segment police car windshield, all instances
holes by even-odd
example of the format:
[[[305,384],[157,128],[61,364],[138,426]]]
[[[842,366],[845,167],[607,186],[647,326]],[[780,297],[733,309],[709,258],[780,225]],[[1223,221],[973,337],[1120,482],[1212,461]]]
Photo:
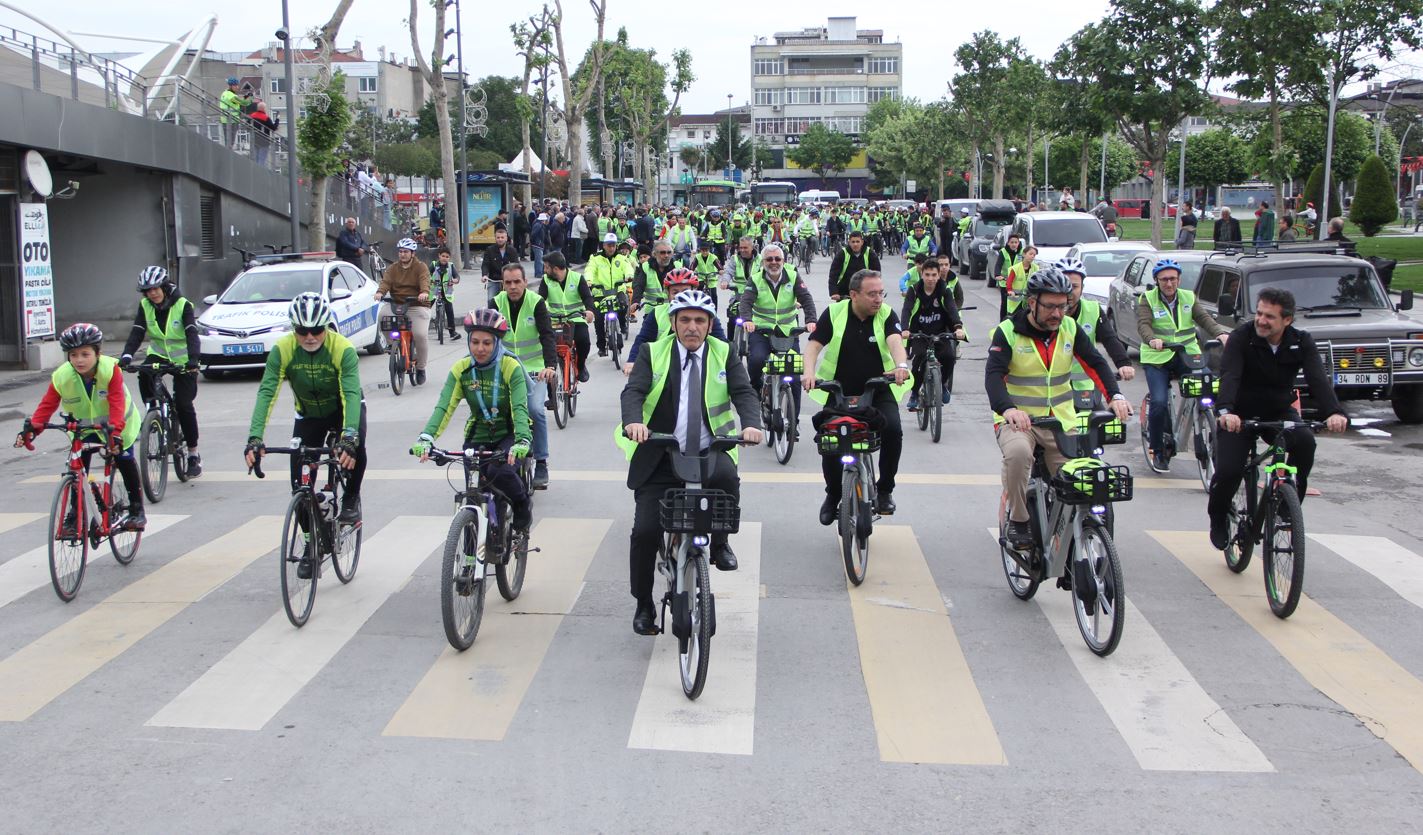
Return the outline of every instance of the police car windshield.
[[[219,301],[226,304],[239,304],[289,301],[302,292],[321,292],[322,269],[251,270],[243,274],[228,288]]]

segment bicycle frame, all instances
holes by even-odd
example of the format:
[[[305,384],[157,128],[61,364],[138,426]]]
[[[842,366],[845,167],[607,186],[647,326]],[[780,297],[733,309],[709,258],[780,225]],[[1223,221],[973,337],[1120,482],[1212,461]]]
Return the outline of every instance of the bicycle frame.
[[[1253,453],[1246,465],[1243,484],[1245,488],[1247,516],[1250,521],[1250,531],[1253,542],[1258,543],[1261,539],[1266,512],[1273,495],[1281,484],[1295,485],[1296,468],[1288,464],[1288,452],[1283,441],[1284,430],[1278,430],[1274,439],[1265,450],[1257,454]],[[1265,477],[1262,494],[1259,486],[1259,476],[1263,470]]]
[[[107,431],[95,426],[86,426],[74,419],[68,419],[62,424],[46,424],[44,428],[62,430],[70,433],[70,448],[64,469],[76,477],[77,490],[83,497],[83,518],[98,521],[99,536],[107,536],[112,532],[110,515],[113,504],[110,483],[113,472],[113,455],[108,452],[107,444],[84,440],[79,434],[86,430]],[[99,453],[104,462],[102,485],[94,480],[84,462],[85,454]],[[87,536],[88,532],[81,529],[80,536]]]

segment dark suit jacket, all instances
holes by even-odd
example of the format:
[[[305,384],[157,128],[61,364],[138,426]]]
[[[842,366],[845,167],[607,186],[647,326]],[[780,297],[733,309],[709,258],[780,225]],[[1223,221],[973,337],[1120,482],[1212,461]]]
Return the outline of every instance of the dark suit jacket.
[[[1218,242],[1241,242],[1241,227],[1238,219],[1232,217],[1228,219],[1219,219],[1215,221],[1213,229],[1213,241]]]
[[[745,366],[734,352],[729,352],[726,363],[727,383],[732,403],[742,427],[762,428],[759,397],[751,386]],[[622,422],[624,426],[643,422],[643,406],[652,386],[651,350],[644,350],[638,355],[621,396]],[[669,365],[668,377],[648,424],[653,432],[672,434],[676,430],[681,388],[680,352],[674,348],[673,360]],[[664,456],[665,448],[640,445],[631,459],[627,484],[630,489],[636,489],[648,480]],[[703,376],[711,370],[703,364]]]

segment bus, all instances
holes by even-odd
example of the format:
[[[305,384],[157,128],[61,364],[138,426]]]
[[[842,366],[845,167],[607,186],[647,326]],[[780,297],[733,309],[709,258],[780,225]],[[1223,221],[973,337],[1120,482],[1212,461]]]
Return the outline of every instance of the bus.
[[[730,180],[714,179],[701,179],[690,187],[688,201],[691,205],[701,204],[706,207],[727,207],[733,204],[740,185]]]
[[[798,189],[794,183],[777,181],[754,182],[750,188],[750,203],[757,206],[766,203],[782,205],[794,205],[797,200]]]

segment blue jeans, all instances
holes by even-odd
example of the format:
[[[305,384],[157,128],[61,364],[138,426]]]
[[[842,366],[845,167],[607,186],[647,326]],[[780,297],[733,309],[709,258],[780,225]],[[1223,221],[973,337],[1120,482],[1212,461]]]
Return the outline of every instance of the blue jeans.
[[[758,330],[748,335],[746,364],[752,387],[760,395],[762,384],[764,367],[772,351],[772,346],[766,332],[758,327]],[[798,415],[801,403],[801,388],[798,375],[792,382],[793,395]],[[798,343],[792,350],[799,354]]]
[[[549,456],[547,420],[547,410],[544,405],[547,395],[547,385],[526,373],[528,409],[532,426],[532,457],[537,461],[546,461]]]
[[[1161,451],[1162,438],[1170,419],[1167,406],[1170,394],[1170,385],[1173,377],[1179,377],[1189,371],[1184,357],[1178,354],[1164,365],[1143,364],[1148,385],[1151,403],[1149,414],[1148,429],[1149,445],[1153,451]]]
[[[544,247],[537,245],[532,245],[533,276],[541,279],[543,275],[543,267]]]

